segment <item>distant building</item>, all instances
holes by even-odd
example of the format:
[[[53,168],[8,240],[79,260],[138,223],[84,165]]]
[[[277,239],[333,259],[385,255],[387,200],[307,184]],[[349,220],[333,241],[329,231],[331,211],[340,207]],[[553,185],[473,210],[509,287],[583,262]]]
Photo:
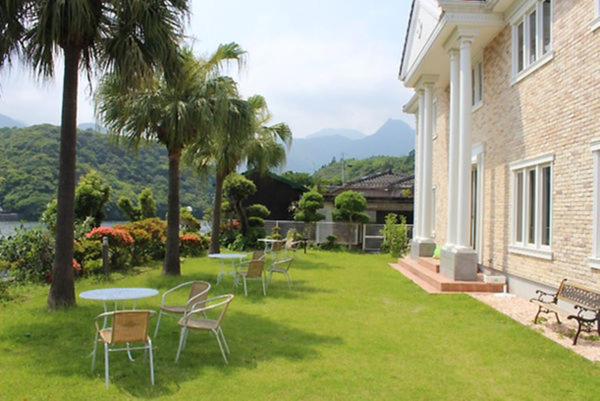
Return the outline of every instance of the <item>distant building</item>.
[[[257,192],[245,201],[245,205],[261,204],[266,206],[271,212],[267,220],[294,220],[293,214],[290,210],[291,203],[299,201],[303,193],[309,190],[307,187],[293,182],[286,178],[270,172],[262,175],[257,172],[250,171],[243,174],[249,179],[253,181],[257,187]]]
[[[341,186],[331,187],[325,195],[325,206],[323,213],[326,217],[326,221],[332,221],[332,213],[334,209],[335,197],[346,191],[353,191],[358,192],[364,195],[367,201],[368,205],[367,213],[370,217],[370,223],[385,224],[385,218],[388,214],[393,213],[405,216],[408,225],[413,224],[413,211],[414,175],[396,174],[390,171],[385,172],[364,177],[358,180],[347,183]]]

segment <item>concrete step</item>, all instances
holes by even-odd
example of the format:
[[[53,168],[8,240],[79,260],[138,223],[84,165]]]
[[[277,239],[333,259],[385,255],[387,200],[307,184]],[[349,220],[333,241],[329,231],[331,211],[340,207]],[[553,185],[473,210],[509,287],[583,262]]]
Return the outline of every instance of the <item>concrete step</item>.
[[[477,281],[454,281],[443,276],[432,269],[433,262],[431,261],[414,260],[409,258],[401,259],[398,264],[393,264],[390,266],[399,271],[411,280],[428,292],[433,293],[498,293],[503,292],[503,284],[498,284],[484,283],[482,274],[480,274]]]
[[[432,258],[418,258],[418,263],[423,267],[435,273],[439,273],[440,271],[440,264],[439,260]]]

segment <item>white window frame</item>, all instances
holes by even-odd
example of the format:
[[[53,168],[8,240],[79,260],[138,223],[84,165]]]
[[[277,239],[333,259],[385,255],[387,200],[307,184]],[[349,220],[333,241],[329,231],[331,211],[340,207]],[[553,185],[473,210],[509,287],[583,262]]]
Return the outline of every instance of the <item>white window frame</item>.
[[[550,0],[550,19],[551,23],[550,34],[550,49],[544,52],[543,39],[543,6],[544,0],[526,0],[522,4],[512,16],[509,21],[512,27],[512,67],[513,85],[517,83],[552,60],[554,56],[553,41],[554,43],[554,0]],[[529,17],[535,10],[536,14],[536,58],[534,62],[530,62],[529,58],[530,52],[530,28]],[[518,41],[518,26],[523,23],[523,48],[519,50]],[[518,58],[521,51],[523,52],[523,70],[518,71]]]
[[[550,154],[510,164],[511,176],[511,188],[512,210],[510,231],[511,239],[509,248],[509,252],[522,255],[548,260],[553,260],[552,242],[553,240],[553,208],[554,198],[553,194],[554,168],[554,155]],[[542,245],[542,215],[543,187],[542,172],[545,167],[550,167],[550,193],[551,193],[549,206],[550,210],[550,220],[549,245]],[[535,202],[534,243],[529,243],[529,212],[530,208],[529,185],[529,173],[535,170]],[[518,191],[516,178],[518,173],[523,173],[523,197],[522,220],[520,228],[517,225],[517,198]],[[517,242],[517,230],[521,230],[521,237],[522,241]]]
[[[600,28],[600,0],[596,0],[596,6],[595,4],[596,12],[596,18],[592,21],[591,26],[591,30],[594,31],[595,31]]]
[[[594,162],[594,182],[593,215],[593,221],[592,225],[593,229],[593,235],[592,254],[589,260],[589,264],[592,268],[600,270],[600,139],[599,139],[592,142],[591,146],[591,150],[593,154]]]
[[[484,79],[483,59],[480,58],[473,63],[472,76],[472,86],[474,95],[472,101],[472,110],[473,112],[477,110],[483,106],[484,96]],[[480,92],[482,97],[479,99],[477,98]],[[479,75],[479,67],[481,73]]]
[[[433,101],[432,102],[432,140],[436,140],[438,136],[437,130],[438,106],[438,102],[437,97],[434,97]]]

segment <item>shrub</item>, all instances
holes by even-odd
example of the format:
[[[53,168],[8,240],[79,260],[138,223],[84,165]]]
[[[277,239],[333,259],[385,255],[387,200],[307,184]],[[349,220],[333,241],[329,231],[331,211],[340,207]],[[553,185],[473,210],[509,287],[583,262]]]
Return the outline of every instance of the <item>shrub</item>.
[[[137,221],[154,218],[157,216],[157,205],[152,190],[149,188],[145,188],[140,194],[137,201],[137,205],[133,205],[135,201],[125,197],[120,197],[117,204],[125,216],[131,221]]]
[[[335,209],[333,212],[333,217],[334,221],[357,223],[368,223],[370,219],[368,215],[364,212],[367,208],[367,202],[365,197],[360,193],[353,191],[347,191],[342,193],[335,198]]]
[[[89,260],[83,265],[84,273],[87,275],[94,275],[103,273],[103,263],[102,259],[91,259],[93,260]]]
[[[197,233],[201,229],[201,225],[200,221],[196,218],[188,208],[181,208],[180,213],[180,225],[183,232]]]
[[[100,241],[88,239],[84,239],[75,242],[74,247],[74,258],[85,266],[88,261],[94,259],[100,259],[102,256],[102,245]]]
[[[321,244],[321,249],[326,250],[337,250],[341,247],[340,246],[337,242],[337,237],[333,235],[329,235],[326,239],[326,243]]]
[[[204,255],[209,245],[209,239],[197,234],[188,233],[180,236],[180,250],[182,255],[190,257],[196,257]]]
[[[311,191],[304,193],[298,203],[294,218],[297,221],[302,221],[308,223],[318,222],[325,219],[324,215],[318,212],[324,205],[324,196],[315,189],[311,190]]]
[[[386,216],[386,222],[382,232],[384,239],[382,250],[390,253],[393,258],[403,257],[408,251],[408,231],[406,223],[406,219],[404,216],[400,216],[400,221],[396,214],[391,213]]]
[[[18,282],[43,282],[47,280],[50,275],[52,269],[54,258],[54,239],[51,233],[45,228],[41,228],[26,229],[21,227],[16,230],[15,234],[10,237],[0,239],[0,258],[3,262],[3,269],[9,270],[11,276],[15,278]]]
[[[133,263],[140,264],[148,260],[159,260],[163,258],[165,254],[166,234],[167,226],[166,222],[157,218],[151,218],[126,224],[126,225],[116,227],[127,231],[133,238],[135,243],[132,249],[133,255]]]
[[[111,270],[126,269],[130,267],[132,263],[133,249],[135,242],[133,238],[129,232],[122,228],[99,227],[87,234],[86,238],[90,240],[95,240],[101,242],[104,237],[108,238],[110,249],[110,266]]]
[[[273,227],[270,237],[270,239],[278,240],[282,240],[283,238],[282,234],[281,233],[281,228],[278,226],[274,226],[276,227]]]

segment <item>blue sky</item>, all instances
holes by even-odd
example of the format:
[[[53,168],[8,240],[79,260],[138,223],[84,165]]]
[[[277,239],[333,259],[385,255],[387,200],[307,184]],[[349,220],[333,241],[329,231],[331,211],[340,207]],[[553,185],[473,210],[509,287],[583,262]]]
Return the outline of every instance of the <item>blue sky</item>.
[[[221,43],[235,41],[248,51],[247,64],[238,77],[237,70],[230,71],[239,81],[243,95],[263,94],[267,99],[276,121],[289,123],[296,137],[303,137],[322,128],[353,128],[371,134],[389,118],[402,118],[413,124],[411,117],[402,115],[402,106],[411,95],[397,79],[397,75],[410,5],[410,0],[295,0],[192,0],[193,13],[187,31],[194,49],[199,53],[208,53]],[[9,70],[0,70],[0,112],[30,124],[43,122],[58,123],[60,119],[61,79],[44,82],[35,79],[28,70],[16,66]],[[80,96],[79,122],[94,121],[93,106],[90,100],[89,89],[83,80]]]

